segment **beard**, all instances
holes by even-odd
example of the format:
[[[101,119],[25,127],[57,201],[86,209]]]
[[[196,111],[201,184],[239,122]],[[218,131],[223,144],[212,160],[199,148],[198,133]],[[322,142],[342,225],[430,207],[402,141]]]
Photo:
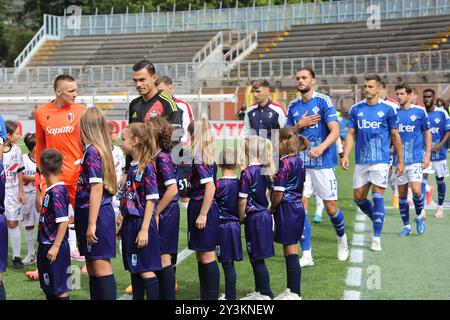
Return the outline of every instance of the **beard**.
[[[434,105],[433,104],[432,102],[428,102],[424,104],[426,106],[424,107],[430,108]]]
[[[311,89],[311,87],[306,87],[302,89],[298,88],[296,89],[302,94],[304,94],[310,91]]]

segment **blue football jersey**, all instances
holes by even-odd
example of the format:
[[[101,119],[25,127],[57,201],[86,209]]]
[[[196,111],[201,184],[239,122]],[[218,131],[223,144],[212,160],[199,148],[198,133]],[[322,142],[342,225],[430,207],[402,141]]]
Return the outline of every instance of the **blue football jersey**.
[[[398,130],[402,140],[403,148],[404,161],[406,165],[421,163],[423,159],[425,148],[425,140],[424,135],[427,130],[429,130],[428,116],[424,107],[413,105],[408,109],[398,109],[397,114],[399,121]],[[398,164],[398,157],[396,153],[394,156],[394,165]]]
[[[352,106],[349,116],[349,128],[355,129],[356,134],[355,153],[355,160],[356,164],[371,164],[384,163],[389,164],[390,160],[390,130],[398,128],[398,119],[395,108],[381,100],[376,105],[368,105],[364,100]]]
[[[300,153],[301,159],[303,161],[305,168],[321,169],[322,168],[334,168],[337,164],[336,144],[331,145],[319,158],[309,158],[307,154],[311,148],[319,146],[326,139],[330,132],[327,125],[330,122],[334,121],[338,122],[336,111],[336,109],[331,100],[328,96],[315,92],[314,91],[313,97],[305,103],[300,97],[294,100],[288,105],[288,114],[286,123],[286,127],[295,125],[302,117],[306,113],[307,116],[318,114],[321,116],[321,120],[316,124],[302,130],[301,135],[305,136],[310,141],[310,147]]]
[[[216,181],[216,186],[215,199],[220,211],[220,221],[239,221],[238,208],[238,200],[239,180],[235,177],[223,177]]]
[[[446,131],[450,130],[450,119],[446,111],[439,107],[435,107],[434,111],[429,113],[428,116],[429,124],[432,135],[432,148],[441,142],[445,135]],[[432,152],[431,155],[431,161],[438,161],[446,159],[446,152],[447,148],[445,144],[438,153]]]
[[[190,199],[195,200],[202,201],[204,197],[205,189],[205,184],[212,181],[215,185],[217,174],[217,165],[215,162],[211,165],[208,165],[201,162],[201,156],[195,156],[194,159],[191,171],[188,178],[189,184],[187,191]]]
[[[302,198],[303,189],[305,178],[305,169],[299,156],[297,155],[291,155],[282,157],[279,162],[279,168],[274,178],[273,188],[275,191],[279,191],[283,192],[283,201],[290,202],[301,202]]]
[[[243,198],[247,198],[247,204],[245,212],[247,213],[247,215],[267,210],[268,204],[268,200],[266,194],[267,190],[271,187],[271,183],[270,178],[266,175],[261,175],[262,165],[258,164],[251,164],[241,172],[241,175],[239,189],[239,197]]]
[[[160,150],[155,157],[155,163],[157,179],[159,195],[159,198],[162,199],[166,191],[168,186],[172,184],[178,185],[178,168],[173,162],[170,154],[167,153]],[[177,192],[177,194],[172,200],[172,202],[177,202],[179,197]]]

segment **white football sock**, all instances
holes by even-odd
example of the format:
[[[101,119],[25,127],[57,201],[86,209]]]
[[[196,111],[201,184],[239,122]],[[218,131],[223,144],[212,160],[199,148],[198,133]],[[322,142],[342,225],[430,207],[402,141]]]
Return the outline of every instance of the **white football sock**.
[[[29,229],[25,229],[25,237],[27,248],[27,255],[35,255],[35,244],[34,233],[34,229],[28,230]]]
[[[70,252],[73,252],[77,250],[77,247],[76,234],[75,230],[69,229],[69,235],[68,240],[70,248]]]
[[[15,229],[9,228],[9,235],[10,237],[12,250],[13,258],[18,257],[20,258],[21,256],[21,231],[19,226],[18,225]]]

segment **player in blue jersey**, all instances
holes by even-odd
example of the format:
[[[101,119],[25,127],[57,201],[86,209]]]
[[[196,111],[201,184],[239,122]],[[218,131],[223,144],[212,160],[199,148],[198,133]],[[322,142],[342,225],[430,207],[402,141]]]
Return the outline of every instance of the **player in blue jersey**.
[[[219,167],[222,171],[222,177],[216,181],[216,188],[215,197],[220,213],[220,220],[218,242],[216,249],[218,259],[222,266],[224,272],[225,284],[225,294],[220,296],[219,300],[236,300],[236,281],[237,279],[234,261],[242,261],[243,257],[241,238],[241,230],[238,211],[238,195],[239,181],[236,175],[237,163],[236,153],[234,149],[226,148],[221,151],[219,158]]]
[[[435,173],[438,192],[438,206],[435,215],[436,218],[441,219],[444,217],[444,211],[443,204],[445,197],[446,189],[445,178],[449,176],[449,172],[447,162],[447,151],[446,144],[450,136],[450,118],[445,110],[435,105],[435,92],[431,89],[427,89],[423,91],[423,101],[427,111],[430,128],[432,135],[432,143],[431,164],[428,168],[424,168],[424,184],[422,187],[422,193],[425,193],[425,185],[428,178],[428,174]]]
[[[3,153],[3,143],[7,136],[6,133],[6,129],[4,121],[0,114],[0,300],[6,300],[6,293],[2,279],[2,275],[6,270],[8,254],[8,230],[7,225],[6,218],[4,214],[5,208],[4,209],[5,189],[5,182],[6,178],[5,173],[3,167],[2,157]]]
[[[48,186],[43,200],[39,219],[38,232],[38,244],[37,263],[39,274],[40,285],[46,296],[47,300],[69,300],[69,288],[71,269],[70,248],[68,242],[68,231],[69,216],[68,212],[69,202],[69,195],[64,183],[60,179],[60,174],[63,168],[63,155],[55,149],[51,148],[42,152],[40,158],[40,171],[44,177]]]
[[[304,226],[305,212],[302,202],[303,185],[305,180],[305,169],[298,153],[308,147],[308,143],[305,137],[300,140],[296,129],[292,127],[287,128],[282,128],[279,133],[279,151],[280,157],[278,171],[274,178],[274,185],[271,200],[271,206],[270,211],[274,215],[275,225],[275,234],[274,239],[276,243],[282,243],[286,266],[287,288],[284,292],[277,296],[274,300],[301,300],[301,269],[298,256],[298,242],[300,241]]]
[[[161,252],[160,237],[158,233],[157,220],[155,212],[155,201],[159,199],[156,172],[152,163],[156,149],[153,126],[150,122],[129,124],[122,133],[122,148],[124,153],[132,157],[125,185],[125,195],[122,199],[120,207],[123,218],[117,235],[122,239],[122,251],[124,267],[130,272],[131,276],[133,300],[143,300],[145,295],[148,300],[159,300],[159,284],[156,272],[161,271]]]
[[[188,216],[188,245],[189,249],[196,251],[200,286],[200,294],[202,300],[217,300],[219,297],[220,273],[217,262],[215,250],[217,245],[219,224],[219,210],[216,202],[214,199],[215,187],[215,183],[217,172],[217,165],[214,160],[214,145],[211,133],[211,126],[206,119],[192,121],[188,127],[188,133],[190,134],[193,158],[192,167],[189,177],[190,184],[188,191],[190,199],[187,212]]]
[[[409,220],[408,185],[411,189],[416,213],[416,229],[418,234],[423,234],[425,230],[424,218],[422,212],[424,205],[425,196],[421,193],[421,186],[423,175],[423,168],[427,168],[430,164],[431,146],[431,133],[429,129],[428,116],[424,108],[411,103],[411,96],[412,90],[410,86],[404,82],[395,87],[397,98],[400,105],[397,114],[399,120],[398,131],[402,139],[405,168],[404,174],[400,176],[393,174],[393,183],[398,186],[399,194],[399,209],[403,224],[403,229],[400,235],[405,236],[409,235],[411,231]],[[393,172],[396,172],[396,166],[398,162],[398,157],[394,155],[393,166]]]
[[[81,164],[81,169],[77,183],[75,207],[75,226],[78,245],[81,253],[86,259],[86,265],[89,277],[91,300],[116,300],[116,282],[114,277],[110,259],[116,257],[115,215],[112,203],[112,198],[117,192],[117,182],[112,153],[110,132],[104,116],[97,107],[87,108],[80,119],[81,138],[85,148]]]
[[[382,80],[377,74],[365,77],[364,88],[364,94],[366,99],[356,104],[351,108],[349,116],[349,130],[344,145],[344,154],[341,160],[341,164],[344,170],[349,170],[349,155],[356,139],[355,156],[355,168],[353,180],[354,200],[358,206],[373,222],[374,230],[371,247],[372,251],[381,251],[381,234],[385,218],[384,193],[387,186],[390,160],[390,141],[391,135],[398,158],[397,171],[398,177],[404,173],[404,161],[401,138],[398,132],[398,118],[395,109],[380,98],[380,93],[382,89]],[[367,198],[370,187],[372,187],[373,203]]]
[[[241,144],[239,164],[244,167],[247,162],[248,166],[241,172],[239,192],[239,201],[238,206],[240,219],[245,225],[245,231],[246,247],[253,270],[255,282],[255,291],[247,295],[243,300],[269,300],[274,297],[270,285],[270,277],[264,260],[274,256],[274,249],[272,225],[272,216],[268,209],[268,203],[267,194],[268,190],[272,188],[271,178],[275,171],[272,156],[273,149],[271,142],[267,139],[257,136],[250,136],[242,140]]]
[[[348,246],[345,230],[344,215],[338,204],[338,193],[335,166],[337,165],[336,142],[340,136],[340,131],[335,107],[329,97],[314,90],[316,82],[314,70],[307,68],[299,68],[296,77],[297,89],[303,96],[294,100],[289,104],[286,126],[294,126],[298,132],[309,140],[309,148],[301,152],[300,155],[306,169],[306,177],[303,195],[303,203],[306,211],[308,207],[308,199],[315,193],[321,198],[336,232],[338,241],[338,260],[345,261],[348,257]],[[302,266],[314,265],[311,253],[311,236],[309,219],[305,219],[305,231],[302,243],[303,256],[300,262]]]
[[[161,117],[157,117],[150,120],[154,127],[156,146],[155,166],[156,170],[159,195],[159,199],[156,203],[156,210],[155,214],[159,222],[159,232],[161,239],[161,255],[162,269],[156,273],[159,281],[160,291],[160,300],[175,300],[175,276],[174,267],[172,263],[173,256],[177,256],[180,219],[180,208],[178,202],[179,198],[177,185],[178,179],[178,174],[177,167],[173,162],[171,157],[172,145],[171,139],[173,128],[165,118]]]

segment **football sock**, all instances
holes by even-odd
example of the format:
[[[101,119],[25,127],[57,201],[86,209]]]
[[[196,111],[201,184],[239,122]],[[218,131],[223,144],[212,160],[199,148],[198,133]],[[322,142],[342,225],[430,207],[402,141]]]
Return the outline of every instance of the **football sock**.
[[[414,204],[416,213],[417,216],[421,215],[422,211],[424,207],[424,203],[425,199],[424,195],[421,194],[419,197],[414,196],[413,199]]]
[[[25,237],[27,249],[27,254],[30,255],[35,255],[35,248],[34,233],[34,229],[28,230],[29,229],[25,229]]]
[[[310,251],[311,249],[311,227],[306,210],[305,212],[304,227],[300,242],[300,244],[303,252],[304,251]]]
[[[159,284],[159,299],[162,300],[175,300],[175,275],[174,270],[172,265],[165,267],[160,270],[160,271],[156,273],[158,278]]]
[[[90,296],[91,300],[98,300],[98,296],[97,285],[96,277],[94,276],[89,276],[89,286]]]
[[[376,192],[374,192],[373,195],[373,200],[374,204],[373,209],[373,213],[372,215],[373,217],[372,222],[373,220],[374,236],[376,237],[380,237],[383,228],[385,216],[384,197],[384,195]]]
[[[372,220],[373,208],[373,206],[370,200],[366,199],[362,199],[364,200],[355,200],[355,202],[357,205],[361,210],[365,214]]]
[[[263,295],[268,295],[272,300],[274,296],[270,286],[270,278],[268,270],[265,264],[264,258],[260,260],[254,261],[253,260],[252,265],[255,277],[256,290],[255,291],[259,292]]]
[[[159,298],[159,283],[157,278],[156,276],[154,277],[142,279],[142,282],[145,289],[145,291],[147,298],[146,300],[158,300]]]
[[[403,222],[403,224],[404,226],[408,226],[410,224],[409,213],[409,204],[407,198],[399,198],[399,208],[400,216]]]
[[[21,231],[19,226],[15,227],[17,228],[8,228],[10,233],[9,233],[11,241],[11,243],[13,258],[17,257],[21,257]]]
[[[6,292],[2,281],[0,281],[0,301],[5,300],[6,300]]]
[[[45,293],[46,297],[46,300],[50,301],[55,300],[57,300],[57,297],[55,295],[51,294],[49,294]]]
[[[330,219],[335,229],[337,236],[341,237],[345,234],[345,230],[344,215],[340,208],[339,207],[337,212],[334,216],[330,216]]]
[[[287,279],[287,286],[291,291],[292,292],[297,294],[301,297],[301,290],[300,292],[301,284],[301,270],[298,255],[296,254],[290,254],[292,255],[285,256],[286,267]]]
[[[141,274],[136,273],[135,274],[131,274],[132,296],[133,300],[144,300],[145,294],[145,289],[143,284],[143,280],[140,275]]]
[[[98,294],[98,300],[115,300],[117,299],[116,284],[115,278],[113,274],[109,275],[100,277],[96,277],[97,286]]]
[[[175,276],[176,276],[176,270],[177,258],[177,254],[171,254],[171,264],[172,264]]]
[[[70,252],[73,252],[77,250],[77,244],[76,235],[76,231],[74,229],[70,229],[69,227],[68,234],[68,240],[70,248]]]
[[[200,293],[200,299],[202,300],[206,300],[207,294],[206,281],[205,276],[204,265],[199,261],[197,262],[199,279]]]
[[[446,186],[444,178],[436,178],[437,185],[438,189],[438,206],[443,206],[444,201],[445,197],[446,190]]]
[[[203,265],[205,271],[206,277],[205,275],[206,281],[206,295],[207,300],[218,300],[219,295],[220,277],[220,273],[218,265],[216,259],[212,262]]]
[[[322,216],[323,208],[324,210],[324,205],[323,201],[320,197],[316,195],[316,210],[315,215],[316,215]]]
[[[224,271],[225,285],[225,296],[226,300],[236,300],[236,288],[237,276],[235,268],[233,262],[225,262],[227,263],[222,263],[222,267]]]

